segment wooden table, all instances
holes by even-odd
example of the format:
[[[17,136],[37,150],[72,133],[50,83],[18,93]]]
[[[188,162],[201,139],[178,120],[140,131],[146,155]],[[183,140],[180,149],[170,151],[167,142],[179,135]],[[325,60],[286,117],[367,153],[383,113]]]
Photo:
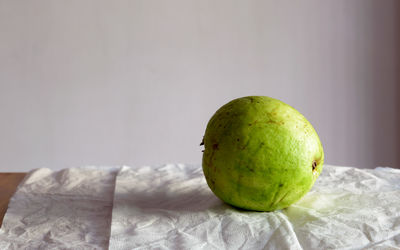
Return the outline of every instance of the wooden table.
[[[26,173],[0,173],[0,227],[2,224],[3,218],[7,210],[9,201],[11,197],[14,193],[18,185],[22,180],[25,177]]]

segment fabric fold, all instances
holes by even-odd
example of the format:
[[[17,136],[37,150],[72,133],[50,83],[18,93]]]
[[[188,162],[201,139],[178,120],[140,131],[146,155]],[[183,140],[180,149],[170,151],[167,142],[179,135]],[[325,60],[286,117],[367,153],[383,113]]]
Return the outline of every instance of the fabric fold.
[[[267,247],[275,247],[291,249],[301,249],[298,244],[296,236],[285,216],[280,211],[268,213],[245,211],[227,205],[218,199],[207,186],[200,165],[167,164],[163,166],[135,168],[124,167],[117,173],[112,219],[110,243],[110,249],[263,249]]]
[[[154,166],[111,168],[74,168],[57,171],[42,169],[31,171],[20,185],[11,200],[0,231],[0,249],[169,249],[366,249],[399,249],[400,243],[400,170],[388,168],[362,169],[325,165],[322,173],[309,193],[299,201],[288,208],[273,212],[255,212],[238,209],[224,203],[213,194],[207,185],[200,165],[168,164],[159,166]]]
[[[58,171],[43,168],[31,171],[19,186],[11,200],[0,231],[0,249],[107,249],[109,240],[113,196],[115,181],[116,169],[71,168]]]

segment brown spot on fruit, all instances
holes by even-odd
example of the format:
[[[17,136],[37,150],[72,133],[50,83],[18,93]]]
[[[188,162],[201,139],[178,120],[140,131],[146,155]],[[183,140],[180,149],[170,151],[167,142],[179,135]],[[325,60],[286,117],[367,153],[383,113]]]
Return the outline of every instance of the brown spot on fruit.
[[[254,172],[254,169],[248,166],[245,167],[251,172]]]
[[[215,186],[215,181],[213,180],[211,180],[211,183],[214,188]]]
[[[317,162],[314,160],[312,164],[312,171],[316,171],[315,170],[317,166]]]
[[[219,149],[219,145],[220,144],[217,143],[213,144],[212,148],[213,146],[213,150],[218,150]]]

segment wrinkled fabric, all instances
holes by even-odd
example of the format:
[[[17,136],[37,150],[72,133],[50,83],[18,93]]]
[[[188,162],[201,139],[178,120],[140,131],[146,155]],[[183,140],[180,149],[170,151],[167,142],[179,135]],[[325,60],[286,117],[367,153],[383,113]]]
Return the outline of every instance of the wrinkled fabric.
[[[168,164],[160,166],[109,168],[72,168],[59,171],[40,169],[30,172],[20,185],[11,200],[0,231],[0,249],[217,249],[400,249],[400,170],[388,168],[378,168],[371,170],[325,165],[321,175],[310,192],[299,201],[288,208],[273,212],[254,212],[237,209],[225,204],[216,197],[207,186],[200,165]]]
[[[20,185],[11,200],[0,230],[0,249],[107,249],[110,232],[111,214],[116,171],[111,169],[83,168],[72,168],[54,172],[49,169],[42,168],[30,172]]]
[[[292,224],[301,246],[305,249],[344,249],[348,248],[355,249],[400,249],[400,170],[387,168],[377,168],[373,170],[344,167],[325,166],[322,174],[313,188],[302,200],[282,211]]]
[[[117,176],[116,183],[110,243],[110,249],[236,249],[241,248],[258,249],[279,244],[282,248],[300,249],[293,230],[285,215],[280,212],[268,213],[261,213],[238,210],[227,205],[220,201],[209,189],[199,166],[179,165],[170,164],[158,168],[150,167],[144,167],[137,169],[125,167],[121,169]]]
[[[366,249],[399,249],[400,243],[400,170],[385,168],[370,170],[325,165],[323,172],[310,192],[301,200],[289,208],[273,212],[253,212],[240,210],[225,204],[213,195],[206,183],[200,165],[169,164],[164,166],[135,168],[123,167],[117,175],[112,216],[110,249]]]

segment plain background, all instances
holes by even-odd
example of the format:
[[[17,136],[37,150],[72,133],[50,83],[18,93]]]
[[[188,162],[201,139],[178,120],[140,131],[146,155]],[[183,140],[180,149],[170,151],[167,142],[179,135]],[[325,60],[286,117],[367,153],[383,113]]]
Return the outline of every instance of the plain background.
[[[209,118],[223,104],[234,98],[250,95],[265,95],[277,98],[293,106],[306,116],[320,135],[325,151],[326,163],[369,168],[380,166],[400,167],[400,86],[400,1],[347,0],[261,1],[195,1],[182,0],[100,1],[96,0],[44,1],[0,0],[0,171],[25,171],[39,167],[60,168],[87,165],[145,165],[172,162],[201,163],[202,149],[199,145]]]

